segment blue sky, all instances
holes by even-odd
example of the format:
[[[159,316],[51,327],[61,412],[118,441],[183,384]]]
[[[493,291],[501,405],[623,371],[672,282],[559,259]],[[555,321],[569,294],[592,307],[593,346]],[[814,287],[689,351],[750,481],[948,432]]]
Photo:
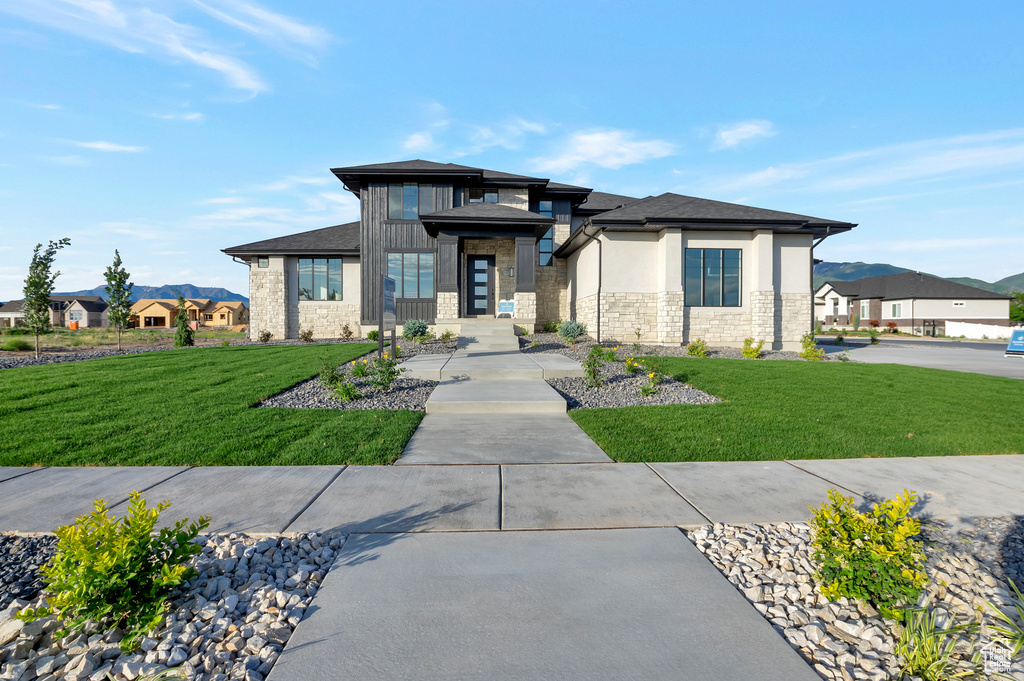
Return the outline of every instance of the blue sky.
[[[118,248],[137,285],[192,283],[247,292],[246,269],[219,252],[223,247],[357,219],[357,202],[328,171],[329,167],[419,158],[504,170],[640,196],[669,191],[859,223],[855,231],[826,240],[815,253],[826,260],[888,262],[945,276],[973,276],[991,281],[1024,270],[1024,2],[783,3],[429,2],[250,3],[244,0],[0,0],[0,301],[19,297],[34,244],[68,236],[73,243],[58,256],[59,290],[92,288]]]

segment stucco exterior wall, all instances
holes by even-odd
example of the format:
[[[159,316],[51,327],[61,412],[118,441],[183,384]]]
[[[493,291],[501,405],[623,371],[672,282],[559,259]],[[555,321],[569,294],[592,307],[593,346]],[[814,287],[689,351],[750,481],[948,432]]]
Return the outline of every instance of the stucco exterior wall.
[[[298,296],[298,257],[286,257],[287,283],[287,321],[285,331],[280,335],[273,331],[278,338],[297,338],[300,332],[309,329],[313,331],[314,338],[341,338],[346,323],[355,336],[362,335],[360,323],[360,303],[361,287],[359,258],[352,256],[342,257],[342,301],[299,301]],[[258,328],[253,321],[249,327],[258,333]]]
[[[953,320],[978,319],[1002,319],[1009,320],[1009,300],[987,299],[916,299],[914,303],[914,317],[919,318]],[[954,307],[953,302],[963,302],[963,306]],[[906,307],[903,315],[909,316]]]

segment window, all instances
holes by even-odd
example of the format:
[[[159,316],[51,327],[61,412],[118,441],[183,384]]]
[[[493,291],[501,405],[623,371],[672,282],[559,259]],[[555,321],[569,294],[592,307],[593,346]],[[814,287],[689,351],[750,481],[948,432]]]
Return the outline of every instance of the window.
[[[213,316],[212,314],[204,313],[203,316],[204,321],[211,321],[213,320]]]
[[[538,243],[539,253],[539,262],[540,266],[546,266],[551,265],[552,261],[553,245],[553,228],[548,230]],[[552,201],[548,200],[539,200],[538,213],[541,215],[549,218],[553,217],[553,208]]]
[[[868,300],[860,301],[860,316],[862,320],[867,320],[870,316],[870,304]]]
[[[952,304],[953,307],[965,307],[966,305],[966,301],[953,301]]]
[[[434,202],[433,185],[427,184],[406,183],[402,184],[394,183],[388,185],[388,219],[416,220],[419,215],[430,213],[434,211]]]
[[[259,268],[269,268],[269,257],[262,256],[257,258]]]
[[[740,306],[741,264],[741,249],[686,249],[685,251],[684,278],[684,297],[686,306],[721,306],[736,307]]]
[[[298,297],[300,301],[342,300],[342,266],[343,262],[341,258],[298,258]]]
[[[221,312],[219,316],[220,320],[225,320],[226,318],[226,314]]]
[[[67,317],[68,321],[76,321],[81,322],[83,319],[83,312],[79,310],[73,310],[68,312]]]
[[[434,263],[435,257],[433,253],[406,252],[394,253],[387,253],[387,276],[393,278],[396,283],[395,298],[414,299],[434,298]]]
[[[891,306],[891,318],[898,318],[902,317],[902,303],[893,303]]]
[[[468,203],[498,203],[498,191],[495,189],[471,188],[468,191]]]

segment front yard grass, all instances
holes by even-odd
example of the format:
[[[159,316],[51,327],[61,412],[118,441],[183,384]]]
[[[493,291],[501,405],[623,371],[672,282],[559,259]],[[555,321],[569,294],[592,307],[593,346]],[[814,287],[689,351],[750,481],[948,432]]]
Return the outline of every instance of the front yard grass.
[[[423,416],[411,411],[250,408],[258,402],[319,373],[320,357],[326,351],[339,364],[376,349],[376,343],[332,345],[223,347],[164,351],[0,371],[0,466],[137,465],[249,465],[388,464],[397,458]]]
[[[725,401],[709,405],[677,405],[570,411],[570,415],[612,458],[621,461],[722,461],[1024,453],[1024,427],[1020,424],[1024,406],[1024,381],[981,375],[894,365],[676,358],[648,358],[647,364]]]

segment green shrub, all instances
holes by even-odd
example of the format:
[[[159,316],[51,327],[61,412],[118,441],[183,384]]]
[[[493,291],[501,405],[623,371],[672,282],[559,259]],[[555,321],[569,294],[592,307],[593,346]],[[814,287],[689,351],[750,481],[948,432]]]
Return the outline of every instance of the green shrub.
[[[54,614],[61,620],[64,630],[55,634],[54,639],[79,630],[90,620],[124,630],[121,648],[127,652],[136,647],[142,638],[159,627],[163,621],[167,598],[173,589],[194,576],[195,572],[183,564],[203,550],[194,540],[209,524],[209,517],[204,516],[194,523],[183,519],[153,535],[161,512],[171,505],[166,501],[149,510],[139,492],[131,492],[126,517],[122,519],[106,515],[106,501],[96,500],[93,513],[77,517],[75,524],[58,528],[55,532],[58,542],[54,556],[42,569],[49,606],[24,611],[18,616],[27,621]]]
[[[361,360],[352,360],[351,365],[352,366],[351,373],[353,377],[360,378],[366,377],[369,373],[369,369],[368,360],[363,359]]]
[[[556,333],[561,322],[552,321],[548,321],[543,323],[542,330],[546,333]]]
[[[855,331],[859,329],[860,322],[860,318],[859,315],[855,314],[852,317],[852,325]]]
[[[230,347],[230,341],[226,339],[225,339],[221,341],[220,347],[225,348]]]
[[[630,374],[634,374],[638,371],[643,360],[638,360],[632,357],[627,357],[624,366],[625,371]]]
[[[875,327],[870,327],[868,331],[870,339],[870,344],[879,344],[879,339],[880,333]]]
[[[320,364],[319,381],[324,387],[334,390],[344,379],[344,374],[338,371],[336,361],[331,357],[330,353],[325,351],[320,358]]]
[[[373,358],[371,372],[371,384],[379,390],[383,392],[389,392],[394,382],[405,370],[404,368],[399,368],[397,359],[398,349],[396,348],[396,356],[392,357],[385,351],[382,356]]]
[[[367,333],[367,339],[370,341],[378,341],[379,337],[379,333],[378,330],[372,330]]]
[[[823,333],[823,326],[821,320],[815,320],[814,331],[815,334],[820,335]]]
[[[340,399],[345,402],[353,401],[362,397],[362,395],[354,384],[346,380],[339,383],[334,389],[334,394]]]
[[[708,344],[704,340],[697,338],[686,346],[686,355],[694,357],[706,357],[708,352]]]
[[[813,334],[809,333],[805,333],[801,339],[802,350],[799,354],[800,358],[810,361],[821,361],[825,355],[824,349],[818,348]]]
[[[843,345],[844,343],[844,336],[840,333],[836,335],[835,340],[835,344],[838,345]]]
[[[915,493],[906,490],[894,500],[885,500],[866,513],[857,511],[852,497],[845,496],[835,490],[828,490],[829,501],[816,510],[810,522],[812,530],[812,543],[817,570],[815,576],[823,595],[832,600],[843,597],[870,602],[891,616],[901,605],[915,602],[928,579],[923,570],[925,558],[920,542],[913,539],[919,532],[919,522],[908,515],[917,497]]]
[[[269,343],[269,342],[273,337],[273,333],[267,330],[259,331],[258,338],[259,342],[265,344]]]
[[[298,336],[299,340],[303,343],[313,343],[313,333],[312,329],[307,329],[305,330],[300,330]]]
[[[586,359],[581,363],[587,376],[587,385],[590,387],[599,387],[601,383],[600,369],[604,366],[604,350],[599,346],[595,345],[591,347]]]
[[[574,346],[577,339],[587,334],[587,327],[583,324],[575,320],[568,320],[560,323],[557,328],[557,332],[560,337]]]
[[[20,327],[14,327],[16,328],[11,328],[5,331],[6,335],[15,336],[19,336],[30,335],[30,330]]]
[[[956,648],[960,634],[972,634],[977,628],[977,623],[955,625],[955,612],[943,611],[942,613],[925,603],[925,607],[908,609],[902,612],[903,629],[892,650],[902,663],[900,674],[920,678],[924,681],[945,681],[966,676],[973,677],[979,666],[973,660],[957,659]]]
[[[986,605],[992,610],[994,615],[1000,623],[990,627],[1006,641],[1011,652],[1011,657],[1015,659],[1024,648],[1024,595],[1012,580],[1008,581],[1015,595],[1012,605],[1015,613],[1009,614],[1000,610],[990,603]]]
[[[765,341],[759,341],[755,346],[753,338],[745,338],[741,352],[744,357],[754,359],[760,358],[762,349]]]
[[[341,337],[344,339],[348,339],[353,337],[354,333],[351,327],[348,323],[345,323],[341,330]]]
[[[642,386],[639,391],[642,396],[646,397],[658,393],[657,386],[661,384],[663,380],[663,375],[659,372],[655,371],[647,374],[648,382]]]
[[[427,322],[420,320],[410,320],[405,322],[402,328],[402,336],[409,340],[414,340],[426,334],[428,327]]]
[[[6,341],[0,348],[5,351],[16,352],[24,352],[32,350],[33,348],[32,344],[24,340],[17,338],[13,338]]]
[[[439,340],[444,343],[448,343],[455,337],[455,333],[449,329],[446,328],[439,337]]]

